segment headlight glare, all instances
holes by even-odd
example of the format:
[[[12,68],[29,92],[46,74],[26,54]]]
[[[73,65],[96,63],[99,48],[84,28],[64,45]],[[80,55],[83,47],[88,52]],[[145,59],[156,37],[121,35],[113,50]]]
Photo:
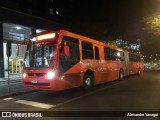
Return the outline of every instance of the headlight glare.
[[[25,73],[23,73],[23,78],[26,78],[27,74]]]
[[[53,79],[55,75],[55,72],[51,71],[50,71],[46,74],[46,78],[49,79]]]

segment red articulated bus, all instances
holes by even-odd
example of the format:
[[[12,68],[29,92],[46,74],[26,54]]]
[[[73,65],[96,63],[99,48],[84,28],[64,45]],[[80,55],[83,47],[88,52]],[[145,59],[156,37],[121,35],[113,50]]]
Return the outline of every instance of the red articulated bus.
[[[49,90],[55,90],[55,91],[68,89],[76,87],[82,86],[86,89],[90,88],[95,85],[118,79],[122,80],[124,76],[135,74],[140,74],[144,69],[144,65],[143,58],[142,54],[132,53],[118,47],[91,39],[65,30],[60,30],[58,31],[49,31],[41,33],[29,40],[26,51],[24,60],[23,71],[23,79],[25,87],[34,89]]]

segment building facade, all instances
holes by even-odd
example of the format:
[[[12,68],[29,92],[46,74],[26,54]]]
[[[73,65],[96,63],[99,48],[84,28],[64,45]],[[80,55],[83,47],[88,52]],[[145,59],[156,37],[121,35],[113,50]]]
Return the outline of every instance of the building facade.
[[[9,74],[18,74],[22,72],[21,68],[23,61],[25,46],[23,48],[18,56],[16,54],[16,49],[17,43],[27,41],[29,38],[37,33],[47,30],[60,29],[70,29],[69,27],[49,20],[38,17],[37,17],[23,13],[8,9],[9,8],[0,7],[0,50],[0,78],[3,78],[7,76],[8,70],[10,70]],[[8,59],[6,51],[6,45],[7,41],[10,41],[12,44],[12,54],[10,58],[9,59],[9,68],[8,65]]]
[[[138,40],[139,40],[139,39],[135,42],[137,43],[133,43],[126,41],[125,41],[121,39],[115,39],[117,40],[106,42],[114,45],[116,45],[127,50],[132,51],[139,53],[141,53],[141,45]]]

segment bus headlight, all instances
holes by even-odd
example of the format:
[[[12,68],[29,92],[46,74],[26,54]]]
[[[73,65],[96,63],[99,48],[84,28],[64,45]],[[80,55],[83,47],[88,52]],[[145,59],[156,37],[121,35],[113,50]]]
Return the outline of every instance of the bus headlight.
[[[49,79],[53,79],[55,75],[55,72],[51,71],[50,71],[46,74],[46,78]]]
[[[23,73],[23,78],[26,78],[27,74],[25,73]]]

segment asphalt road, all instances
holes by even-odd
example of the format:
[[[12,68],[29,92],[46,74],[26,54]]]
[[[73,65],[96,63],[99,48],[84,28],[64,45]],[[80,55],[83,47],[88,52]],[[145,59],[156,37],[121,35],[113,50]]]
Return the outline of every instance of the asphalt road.
[[[118,112],[118,114],[126,114],[127,111],[137,111],[135,112],[144,111],[160,111],[160,72],[143,72],[140,76],[136,75],[128,77],[121,81],[118,80],[104,84],[98,85],[91,89],[86,91],[79,88],[59,92],[47,91],[40,91],[17,96],[13,97],[0,99],[0,111],[16,111],[20,112],[25,111],[34,111],[38,112],[45,111],[64,111],[57,113],[65,116],[63,117],[53,117],[57,120],[71,119],[80,119],[85,116],[87,118],[82,118],[87,120],[94,119],[110,119],[108,120],[116,119],[120,119],[124,120],[125,119],[130,120],[135,119],[137,120],[137,117],[112,117],[118,111],[126,111],[124,112]],[[159,120],[159,117],[138,117],[138,119],[145,119],[150,120],[154,119]],[[98,117],[101,113],[105,115],[112,111],[116,111],[111,113],[111,118],[109,115],[107,118],[102,116]],[[92,113],[87,117],[81,112],[78,111],[86,111],[83,113],[87,114]],[[73,114],[73,117],[66,117],[67,115],[70,116],[70,114]],[[68,111],[77,111],[75,112],[66,112]],[[44,118],[47,119],[53,119],[53,118]],[[81,116],[80,118],[75,116]],[[16,120],[17,118],[11,118]],[[52,115],[56,112],[51,112],[53,114]],[[43,118],[37,118],[40,119],[45,119]],[[32,119],[31,117],[27,119]],[[99,112],[92,112],[97,111]],[[157,115],[160,116],[160,114]],[[19,119],[23,118],[18,118]]]

